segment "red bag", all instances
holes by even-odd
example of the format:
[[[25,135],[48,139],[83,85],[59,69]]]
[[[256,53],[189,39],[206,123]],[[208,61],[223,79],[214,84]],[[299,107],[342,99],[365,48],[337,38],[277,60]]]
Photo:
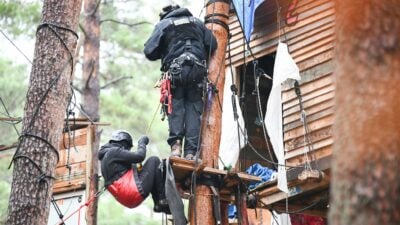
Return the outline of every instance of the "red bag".
[[[133,208],[137,206],[142,203],[144,199],[139,192],[136,183],[134,179],[133,169],[131,167],[131,169],[127,171],[124,175],[107,187],[107,190],[114,196],[117,201],[126,207],[131,208]]]

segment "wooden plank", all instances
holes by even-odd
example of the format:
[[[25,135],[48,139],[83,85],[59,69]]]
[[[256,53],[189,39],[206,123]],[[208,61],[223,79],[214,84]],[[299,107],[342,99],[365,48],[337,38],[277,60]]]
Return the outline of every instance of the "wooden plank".
[[[321,23],[320,21],[327,23],[334,21],[334,8],[327,10],[305,19],[299,21],[296,26],[290,27],[286,27],[285,30],[286,36],[288,39],[289,46],[289,50],[291,50],[291,33],[298,29],[306,29],[311,27],[313,23]],[[262,38],[253,40],[250,45],[254,54],[258,54],[260,51],[264,51],[262,55],[266,55],[274,51],[275,51],[278,35],[278,31],[273,31],[265,30],[265,34],[262,35]],[[243,51],[242,43],[232,43],[231,48],[232,62],[236,63],[241,56]],[[324,24],[320,24],[315,28],[319,27]],[[298,34],[295,36],[300,36],[303,34]]]
[[[289,193],[287,194],[283,192],[280,192],[278,188],[275,185],[275,187],[264,190],[258,192],[259,194],[259,200],[265,205],[270,205],[276,202],[286,199],[286,197],[289,197],[289,199],[295,197],[314,191],[325,189],[329,187],[330,177],[331,176],[327,175],[320,181],[314,180],[307,180],[299,182],[298,180],[289,183]]]
[[[178,180],[183,178],[185,177],[195,170],[195,162],[192,160],[186,160],[181,158],[175,157],[170,157],[170,161],[175,175]],[[259,177],[255,176],[242,172],[235,173],[235,177],[236,176],[241,180],[245,182],[247,182],[254,181],[259,182],[263,180]],[[204,173],[218,175],[228,176],[228,171],[224,170],[220,170],[215,168],[209,167],[204,167],[203,172]],[[187,175],[186,176],[182,176],[181,170],[187,172],[183,175]]]
[[[56,194],[67,192],[72,192],[77,190],[81,190],[85,188],[85,181],[84,183],[85,178],[83,177],[79,179],[72,183],[70,183],[67,181],[56,183],[54,183],[53,188],[53,193]]]
[[[85,145],[82,145],[84,146],[76,146],[76,148],[72,147],[68,150],[69,149],[60,149],[59,151],[60,159],[57,165],[58,166],[65,166],[67,163],[68,161],[71,165],[73,163],[82,162],[86,161],[86,157],[88,149],[86,148],[89,146]]]
[[[308,114],[308,112],[306,116],[307,120],[307,123],[315,122],[321,119],[334,114],[334,110],[332,106],[328,106],[328,108],[324,109],[318,108],[318,110],[316,113]],[[288,132],[289,131],[300,127],[304,129],[304,127],[303,122],[299,120],[296,120],[292,122],[285,125],[284,124],[283,130],[284,132]]]
[[[334,65],[333,60],[329,60],[327,61],[322,63],[315,66],[302,71],[300,71],[301,80],[299,82],[301,86],[301,87],[306,84],[310,82],[322,78],[320,77],[331,76],[334,69]],[[284,82],[282,88],[282,92],[285,93],[290,93],[290,91],[294,88],[294,84],[293,80],[292,82],[288,80],[288,81]]]
[[[71,170],[71,174],[84,174],[86,170],[86,161],[82,161],[84,162],[81,162],[70,164]],[[65,166],[58,166],[56,169],[55,173],[56,179],[58,179],[64,177],[69,176],[69,169]]]
[[[296,63],[299,63],[315,56],[318,55],[323,52],[330,50],[334,48],[334,39],[333,35],[323,39],[321,39],[310,45],[298,51],[293,53],[292,57]]]
[[[332,131],[333,133],[332,126],[328,126],[321,129],[315,130],[311,132],[309,137],[312,143],[326,139],[332,137]],[[304,137],[302,136],[297,138],[296,138],[289,141],[285,142],[285,150],[288,152],[301,148],[304,146]]]
[[[313,131],[324,128],[325,127],[331,126],[333,123],[334,116],[333,115],[329,115],[319,120],[308,123],[308,126],[311,131]],[[284,142],[288,141],[292,139],[297,138],[304,135],[304,128],[302,127],[300,127],[292,130],[290,130],[284,133]]]
[[[83,185],[85,184],[85,178],[86,180],[85,176],[81,176],[83,177],[80,177],[76,179],[70,181],[68,180],[61,181],[59,182],[55,182],[54,184],[54,188],[58,188],[74,186]]]
[[[87,148],[90,147],[92,135],[88,126],[84,126],[83,128],[75,129],[74,131],[72,127],[70,133],[66,132],[64,133],[60,142],[60,160],[57,165],[55,173],[56,181],[55,179],[53,190],[56,193],[66,192],[73,191],[79,189],[85,188],[86,184],[86,177],[87,173],[86,158]],[[85,120],[77,120],[74,122],[82,122]],[[70,169],[65,166],[68,162]],[[71,126],[73,125],[73,122],[69,121]],[[71,149],[64,149],[69,146]],[[77,146],[75,150],[74,144]]]
[[[301,82],[300,89],[302,96],[321,88],[329,85],[333,83],[333,79],[332,72],[331,70],[330,72],[325,74],[321,74],[321,76],[316,79],[311,80],[305,83],[302,79]],[[290,87],[290,90],[289,88],[283,91],[282,92],[282,97],[283,103],[285,103],[292,100],[297,99],[297,95],[294,90],[294,87]],[[316,74],[320,71],[315,71]]]
[[[302,204],[294,204],[291,202],[288,206],[288,211],[291,212],[301,212],[301,214],[303,214],[320,217],[326,218],[327,217],[328,209],[326,206],[325,209],[321,208],[310,208],[312,209],[304,208],[314,203]],[[274,203],[271,205],[271,209],[274,210],[281,212],[286,212],[286,203]],[[327,188],[326,191],[327,192],[328,192]]]
[[[314,57],[301,62],[297,63],[298,66],[301,71],[318,65],[324,63],[333,59],[334,53],[333,49],[330,49],[326,51],[321,53],[318,55],[314,56]]]
[[[331,93],[327,93],[325,94],[312,99],[306,102],[303,102],[303,106],[307,116],[309,116],[317,113],[321,111],[328,110],[334,106],[334,102],[333,100],[334,94],[332,91]],[[297,105],[283,112],[284,116],[283,121],[284,119],[283,124],[284,126],[295,121],[300,121],[301,117],[300,107],[301,106]]]
[[[87,143],[86,134],[87,136],[88,129],[86,128],[82,129],[80,129],[72,131],[71,131],[69,135],[68,132],[64,133],[61,142],[60,140],[60,144],[59,148],[61,149],[65,149],[69,147],[81,145],[86,145]]]
[[[307,93],[302,95],[302,101],[305,102],[310,100],[316,97],[320,96],[325,95],[334,91],[335,87],[334,87],[333,83],[330,83],[325,86],[319,87],[310,92]],[[289,101],[285,101],[282,107],[284,111],[285,110],[286,110],[297,105],[298,103],[298,99],[295,98]]]
[[[315,161],[315,159],[319,159],[333,155],[332,154],[332,145],[326,145],[325,147],[315,148],[314,147],[314,151],[308,154],[310,156],[311,160],[311,162]],[[306,161],[306,160],[303,155],[303,152],[297,152],[297,154],[292,156],[285,159],[288,166],[296,166],[304,164]]]

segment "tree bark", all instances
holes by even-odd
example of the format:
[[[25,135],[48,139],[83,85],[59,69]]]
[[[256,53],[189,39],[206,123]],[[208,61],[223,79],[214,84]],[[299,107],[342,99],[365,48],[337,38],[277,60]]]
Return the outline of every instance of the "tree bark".
[[[399,120],[400,110],[400,44],[400,2],[395,0],[355,0],[351,1],[336,1],[336,67],[335,71],[336,81],[334,136],[335,142],[333,150],[334,158],[332,169],[333,175],[331,189],[331,208],[329,216],[329,224],[375,225],[400,224],[400,199],[399,195],[400,185],[400,124]]]
[[[61,1],[51,0],[44,0],[41,23],[54,25],[39,25],[36,42],[34,58],[25,107],[21,139],[13,160],[14,164],[13,178],[6,225],[23,225],[27,224],[40,225],[47,224],[53,185],[54,180],[50,177],[54,177],[57,160],[59,141],[61,137],[65,112],[70,93],[70,83],[72,76],[72,70],[73,60],[70,54],[74,55],[77,38],[71,30],[76,31],[81,7],[81,0],[65,0]]]
[[[212,31],[216,38],[218,43],[218,48],[210,60],[209,67],[209,78],[213,83],[220,94],[214,93],[211,102],[206,102],[204,106],[210,105],[210,109],[205,109],[202,116],[201,141],[201,158],[207,167],[218,167],[218,162],[219,148],[221,129],[222,101],[225,78],[225,52],[227,44],[228,32],[224,27],[216,23],[208,23],[207,26]],[[190,207],[191,211],[190,216],[190,223],[198,225],[210,225],[215,224],[212,208],[212,193],[209,187],[205,185],[197,185],[195,192],[196,192],[196,205]],[[229,16],[229,3],[228,2],[216,2],[209,5],[206,10],[207,15],[214,13],[216,15],[220,14]],[[213,16],[212,18],[218,19],[227,24],[228,24],[228,19],[220,16]]]
[[[100,86],[99,77],[99,62],[100,40],[100,11],[99,6],[100,2],[97,0],[88,0],[84,2],[85,19],[84,17],[84,26],[85,34],[83,56],[83,78],[82,101],[83,110],[91,120],[96,122],[100,120],[99,111]],[[98,185],[99,172],[97,154],[100,143],[100,132],[97,126],[92,126],[94,134],[94,140],[91,146],[91,152],[86,156],[91,158],[87,161],[90,162],[89,168],[87,193],[88,193],[87,198],[92,198],[99,189]],[[97,225],[97,215],[98,199],[96,198],[88,207],[86,217],[87,225]]]

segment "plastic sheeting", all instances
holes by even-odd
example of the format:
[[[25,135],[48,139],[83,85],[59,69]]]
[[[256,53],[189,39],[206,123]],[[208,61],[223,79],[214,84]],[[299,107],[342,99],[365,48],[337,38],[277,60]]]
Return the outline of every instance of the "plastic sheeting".
[[[265,167],[258,163],[255,163],[246,169],[246,173],[256,176],[261,177],[263,181],[259,182],[250,182],[248,187],[250,188],[248,189],[252,189],[266,181],[272,180],[276,179],[276,171],[268,168],[269,167]],[[231,204],[228,207],[228,217],[231,218],[236,218],[237,214],[237,210],[235,205]]]
[[[299,70],[296,64],[290,55],[286,44],[279,42],[278,44],[274,67],[273,78],[273,83],[269,98],[268,100],[266,114],[265,118],[265,122],[269,137],[279,164],[278,169],[278,188],[284,192],[288,193],[287,181],[285,164],[284,153],[283,139],[282,108],[282,83],[290,78],[293,79],[300,80]]]
[[[271,221],[271,225],[292,225],[291,220],[291,218],[289,214],[285,213],[277,213],[276,211],[272,211]]]
[[[249,183],[249,189],[253,189],[257,186],[267,181],[276,179],[276,176],[274,175],[276,172],[276,171],[263,166],[258,163],[256,163],[252,165],[246,170],[246,173],[263,178],[261,182],[256,182],[254,181]]]
[[[258,6],[265,1],[263,0],[232,0],[232,1],[234,5],[241,25],[245,35],[246,40],[249,41],[254,27],[254,20],[255,12]]]
[[[228,68],[225,73],[226,75],[224,87],[223,106],[222,110],[223,114],[221,124],[221,137],[219,149],[219,169],[223,169],[225,166],[234,168],[238,159],[240,150],[245,146],[245,134],[243,134],[244,130],[244,122],[242,113],[240,108],[238,96],[236,94],[233,99],[232,96],[231,85],[233,84],[231,72]],[[238,117],[237,121],[234,116],[234,109],[233,104],[236,104],[236,110]]]

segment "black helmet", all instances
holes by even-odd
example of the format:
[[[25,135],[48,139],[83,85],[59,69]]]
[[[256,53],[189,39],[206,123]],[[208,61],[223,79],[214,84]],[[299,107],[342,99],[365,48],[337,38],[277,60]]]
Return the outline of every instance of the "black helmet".
[[[160,12],[159,16],[161,21],[166,15],[175,10],[180,8],[180,6],[176,4],[172,4],[167,6],[166,6],[162,8],[162,12]]]
[[[130,134],[126,131],[122,130],[117,130],[112,133],[110,140],[110,142],[115,142],[126,141],[128,143],[129,147],[129,148],[133,146],[132,142],[132,138]]]

